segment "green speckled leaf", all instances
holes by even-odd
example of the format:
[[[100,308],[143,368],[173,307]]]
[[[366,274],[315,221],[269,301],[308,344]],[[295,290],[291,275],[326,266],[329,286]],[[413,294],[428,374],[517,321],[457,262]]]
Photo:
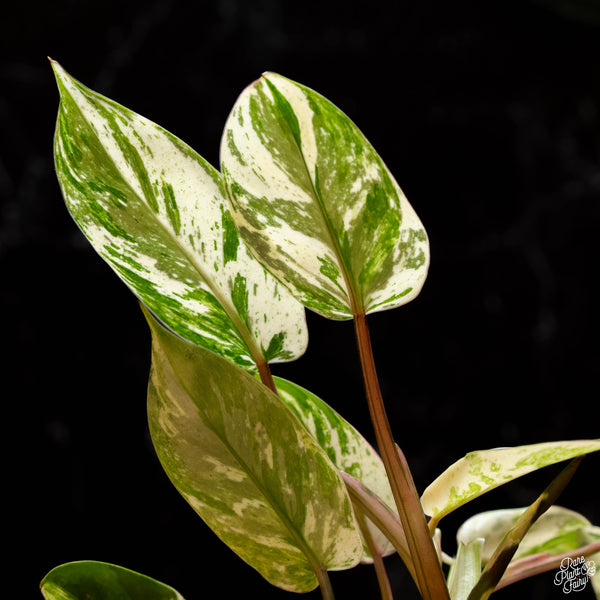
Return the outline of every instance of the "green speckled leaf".
[[[55,568],[47,574],[40,584],[42,594],[46,600],[184,600],[182,596],[174,589],[149,577],[116,565],[93,561],[80,561],[61,565]]]
[[[289,381],[274,376],[274,379],[280,397],[299,419],[313,437],[325,451],[335,466],[340,470],[356,478],[381,499],[397,515],[394,500],[384,466],[378,454],[358,431],[322,400],[307,390]],[[372,537],[383,556],[394,552],[394,548],[377,527],[368,521]],[[365,555],[363,561],[368,563],[371,558],[365,543],[364,548]]]
[[[257,362],[289,360],[301,356],[308,342],[303,307],[249,253],[240,241],[224,192],[221,175],[182,141],[147,119],[90,90],[69,76],[57,63],[53,63],[61,98],[55,140],[55,160],[58,177],[68,209],[91,244],[138,297],[171,329],[188,340],[217,352],[247,369],[253,370]]]
[[[551,555],[558,555],[570,552],[591,543],[600,541],[600,528],[594,526],[582,515],[574,511],[556,505],[549,508],[531,527],[522,540],[514,556],[513,561],[535,554],[544,553]],[[486,563],[509,530],[513,527],[526,508],[517,508],[488,511],[474,515],[462,524],[457,533],[458,543],[468,543],[477,538],[483,538],[485,541],[482,552],[482,562]]]
[[[578,440],[542,443],[509,448],[501,448],[472,452],[452,465],[433,482],[428,487],[422,495],[421,502],[425,513],[432,516],[437,520],[473,499],[491,490],[516,478],[544,467],[586,454],[600,450],[600,440]]]
[[[153,352],[148,401],[148,409],[151,435],[160,460],[171,481],[192,507],[225,543],[273,584],[287,590],[305,592],[317,587],[317,570],[351,568],[362,558],[362,546],[347,492],[339,474],[325,453],[281,400],[266,387],[230,362],[203,348],[194,346],[175,336],[147,315],[153,337]]]
[[[227,121],[221,144],[221,165],[234,209],[233,216],[243,237],[261,262],[293,291],[306,306],[329,318],[347,319],[356,314],[388,309],[406,303],[418,294],[425,280],[429,261],[428,239],[424,228],[396,182],[376,152],[355,125],[333,104],[312,90],[273,73],[267,73],[241,94]]]

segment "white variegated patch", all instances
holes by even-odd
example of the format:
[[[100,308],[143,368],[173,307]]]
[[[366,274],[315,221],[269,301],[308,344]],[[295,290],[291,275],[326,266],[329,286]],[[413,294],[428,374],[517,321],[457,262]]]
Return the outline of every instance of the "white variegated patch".
[[[68,209],[93,246],[142,301],[178,334],[221,354],[252,371],[255,362],[291,360],[303,353],[308,341],[303,309],[284,287],[253,258],[239,239],[224,193],[220,174],[180,140],[147,119],[86,88],[53,63],[62,98],[55,144],[57,171]]]

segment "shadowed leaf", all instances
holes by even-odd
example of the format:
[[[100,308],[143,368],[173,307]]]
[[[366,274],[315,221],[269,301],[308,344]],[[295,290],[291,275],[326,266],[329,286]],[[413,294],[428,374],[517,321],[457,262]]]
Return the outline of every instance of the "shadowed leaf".
[[[362,557],[362,546],[345,486],[331,461],[290,410],[277,396],[247,373],[215,354],[178,338],[147,315],[153,337],[153,356],[148,398],[148,409],[151,434],[158,456],[171,481],[192,507],[224,542],[273,584],[289,591],[306,592],[317,586],[316,572],[325,569],[341,569],[353,567]]]
[[[45,600],[184,600],[182,596],[172,588],[151,578],[115,565],[93,561],[81,561],[61,565],[50,571],[42,581],[40,587]]]

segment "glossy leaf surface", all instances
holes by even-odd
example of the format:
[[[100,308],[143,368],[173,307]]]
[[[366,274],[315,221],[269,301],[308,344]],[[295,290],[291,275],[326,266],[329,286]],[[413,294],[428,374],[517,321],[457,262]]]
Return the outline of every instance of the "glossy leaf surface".
[[[317,569],[342,569],[354,566],[362,557],[362,546],[347,492],[339,474],[327,456],[294,415],[277,396],[247,373],[215,354],[181,340],[148,316],[153,336],[153,356],[148,401],[150,429],[157,453],[171,481],[192,507],[224,542],[273,584],[287,590],[305,592],[317,586]]]
[[[55,160],[58,177],[68,209],[91,244],[144,304],[174,331],[185,338],[229,358],[242,367],[253,370],[254,363],[294,359],[305,351],[307,336],[303,307],[250,255],[240,240],[231,216],[220,174],[182,141],[147,119],[90,90],[69,76],[57,63],[53,63],[61,98],[55,140]]]
[[[391,490],[383,464],[378,454],[359,432],[321,399],[307,390],[291,382],[278,377],[274,378],[280,397],[299,419],[313,437],[325,451],[335,466],[340,470],[356,478],[383,501],[389,509],[395,511],[395,505]],[[383,555],[391,554],[395,549],[378,528],[368,521],[373,539]],[[368,552],[365,545],[365,553],[368,558]]]
[[[471,452],[452,465],[430,484],[422,495],[421,501],[425,513],[432,516],[437,520],[473,499],[499,486],[538,469],[579,456],[600,450],[600,440],[579,440],[575,441],[552,442],[508,448],[501,448]]]
[[[355,314],[387,309],[406,303],[418,294],[424,282],[429,262],[429,247],[426,233],[416,214],[378,154],[350,119],[329,101],[312,90],[274,73],[266,73],[240,95],[227,121],[221,144],[221,165],[235,210],[233,215],[244,239],[267,268],[285,283],[306,306],[329,318],[348,319]]]
[[[93,561],[81,561],[60,565],[49,572],[40,584],[41,590],[45,600],[184,600],[182,596],[174,589],[149,577],[116,565]]]

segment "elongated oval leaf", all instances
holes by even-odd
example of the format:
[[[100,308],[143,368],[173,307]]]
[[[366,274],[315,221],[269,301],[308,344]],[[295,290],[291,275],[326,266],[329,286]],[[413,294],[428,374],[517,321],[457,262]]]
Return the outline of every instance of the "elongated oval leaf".
[[[248,252],[240,240],[230,213],[220,174],[183,142],[149,120],[90,90],[70,77],[57,63],[53,63],[61,98],[55,141],[55,160],[59,180],[68,209],[92,245],[139,298],[171,329],[188,340],[217,352],[251,371],[257,362],[294,359],[305,351],[307,336],[303,308]]]
[[[524,537],[512,560],[517,560],[534,554],[543,553],[551,555],[560,555],[577,549],[600,539],[600,528],[594,526],[583,515],[560,506],[551,506],[531,527]],[[457,533],[457,541],[465,544],[477,538],[483,538],[485,541],[482,552],[482,561],[486,563],[509,530],[513,527],[526,508],[514,508],[488,511],[474,515],[462,524]]]
[[[509,448],[501,448],[471,452],[451,466],[427,487],[421,498],[421,502],[425,513],[437,520],[473,499],[489,491],[514,479],[541,468],[573,458],[600,450],[600,440],[579,440],[571,441],[550,442]]]
[[[340,476],[326,454],[279,398],[247,373],[215,354],[178,338],[148,317],[153,335],[153,357],[148,399],[149,422],[154,445],[165,470],[176,487],[194,509],[223,541],[274,585],[297,592],[309,591],[317,586],[316,571],[324,569],[342,569],[354,566],[361,559],[362,547],[348,496]]]
[[[273,377],[281,399],[295,414],[313,437],[325,451],[333,463],[339,470],[349,474],[358,480],[379,497],[390,510],[397,514],[394,500],[383,462],[376,451],[356,429],[321,399],[306,389],[282,378]],[[383,556],[394,553],[394,547],[371,521],[367,520],[373,540]],[[371,557],[365,543],[364,546],[364,562],[369,562]]]
[[[149,577],[116,565],[94,561],[80,561],[61,565],[50,571],[42,581],[40,585],[43,596],[47,600],[183,600],[182,596],[174,589]]]
[[[334,105],[316,92],[274,73],[267,73],[241,94],[227,121],[221,144],[221,164],[234,208],[233,216],[247,244],[266,267],[289,287],[306,306],[329,318],[338,319],[352,318],[353,314],[382,310],[406,303],[418,294],[425,279],[429,260],[428,240],[422,224],[381,159],[356,126]]]

